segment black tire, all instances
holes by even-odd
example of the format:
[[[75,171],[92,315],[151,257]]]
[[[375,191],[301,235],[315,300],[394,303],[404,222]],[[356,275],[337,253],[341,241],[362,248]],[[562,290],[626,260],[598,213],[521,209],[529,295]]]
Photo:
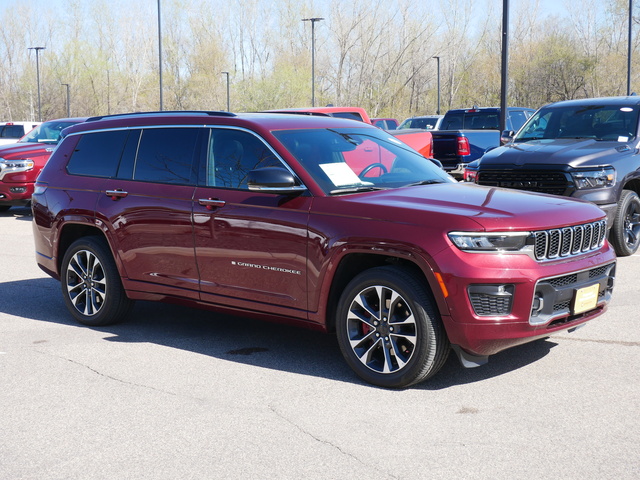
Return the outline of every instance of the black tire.
[[[386,266],[373,268],[358,275],[347,285],[339,301],[336,322],[337,338],[342,353],[346,361],[359,377],[372,384],[389,388],[403,388],[420,382],[435,374],[444,364],[450,352],[450,345],[443,326],[425,281],[408,270]]]
[[[610,240],[617,255],[621,257],[632,255],[637,251],[640,245],[640,197],[633,191],[624,189],[619,201],[614,220],[610,233]]]
[[[11,207],[10,205],[0,205],[0,213],[8,211]]]
[[[124,291],[114,259],[105,241],[98,237],[84,237],[74,242],[65,253],[61,267],[61,285],[64,301],[71,314],[81,323],[90,326],[102,326],[117,323],[124,319],[133,304]]]

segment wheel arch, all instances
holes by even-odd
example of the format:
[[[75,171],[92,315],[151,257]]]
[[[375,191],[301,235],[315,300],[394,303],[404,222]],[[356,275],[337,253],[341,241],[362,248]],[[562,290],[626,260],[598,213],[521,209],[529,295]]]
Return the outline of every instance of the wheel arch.
[[[441,312],[442,307],[440,296],[436,294],[437,282],[432,275],[428,275],[415,260],[387,254],[359,253],[350,253],[341,258],[331,280],[331,284],[326,302],[325,317],[326,330],[330,332],[335,331],[336,313],[340,296],[349,282],[357,275],[364,271],[377,267],[390,265],[399,267],[411,272],[423,280],[427,294],[434,298],[435,304]]]
[[[105,240],[108,246],[107,239],[103,231],[95,226],[83,223],[67,223],[61,228],[58,238],[56,261],[56,266],[59,273],[61,270],[62,261],[69,247],[77,240],[84,237],[99,237]]]
[[[633,191],[639,195],[640,195],[640,178],[635,178],[626,182],[623,186],[621,191],[624,190],[629,190]]]

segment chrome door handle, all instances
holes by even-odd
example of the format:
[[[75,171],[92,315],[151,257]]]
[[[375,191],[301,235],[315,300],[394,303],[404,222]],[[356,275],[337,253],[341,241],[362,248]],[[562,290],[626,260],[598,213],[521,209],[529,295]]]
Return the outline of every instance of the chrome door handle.
[[[128,192],[119,189],[115,190],[106,190],[105,194],[113,199],[114,201],[124,197],[128,196]]]
[[[214,208],[218,208],[223,207],[226,203],[226,202],[222,200],[209,198],[210,199],[199,199],[199,204],[206,207],[209,210],[213,210]]]

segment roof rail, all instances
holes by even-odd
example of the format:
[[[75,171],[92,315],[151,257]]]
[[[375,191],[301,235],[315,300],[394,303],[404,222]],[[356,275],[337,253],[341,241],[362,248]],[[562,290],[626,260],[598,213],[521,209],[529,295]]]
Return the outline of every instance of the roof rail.
[[[256,112],[259,113],[264,113],[287,114],[302,115],[311,116],[317,116],[328,117],[333,115],[323,112],[307,111],[284,110],[272,110],[268,111]]]
[[[158,111],[136,112],[98,116],[91,117],[86,120],[86,122],[95,121],[104,119],[140,115],[146,115],[169,114],[197,114],[213,116],[235,117],[237,115],[231,112],[221,111],[210,111],[188,110],[184,110],[180,111]]]

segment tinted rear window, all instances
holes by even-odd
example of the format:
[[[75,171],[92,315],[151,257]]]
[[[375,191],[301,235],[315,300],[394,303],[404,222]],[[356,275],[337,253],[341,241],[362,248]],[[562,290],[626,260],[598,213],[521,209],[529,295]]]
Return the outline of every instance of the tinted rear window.
[[[456,112],[445,116],[441,129],[445,130],[466,129],[482,130],[487,129],[496,130],[500,130],[500,113],[496,111],[482,111],[478,112]]]
[[[0,126],[0,138],[4,138],[17,139],[21,138],[25,133],[25,128],[21,125],[6,125],[4,126]]]
[[[135,162],[134,180],[140,180],[159,183],[184,184],[191,183],[196,179],[192,166],[197,144],[199,128],[163,128],[153,129],[143,129],[138,149],[138,153]]]
[[[128,131],[113,131],[90,133],[83,135],[80,139],[67,166],[68,174],[77,175],[103,177],[110,177],[115,176],[118,166],[123,148],[128,135]]]
[[[351,119],[353,120],[364,121],[362,117],[359,113],[355,112],[335,112],[330,114],[332,115],[330,116],[341,118]]]

